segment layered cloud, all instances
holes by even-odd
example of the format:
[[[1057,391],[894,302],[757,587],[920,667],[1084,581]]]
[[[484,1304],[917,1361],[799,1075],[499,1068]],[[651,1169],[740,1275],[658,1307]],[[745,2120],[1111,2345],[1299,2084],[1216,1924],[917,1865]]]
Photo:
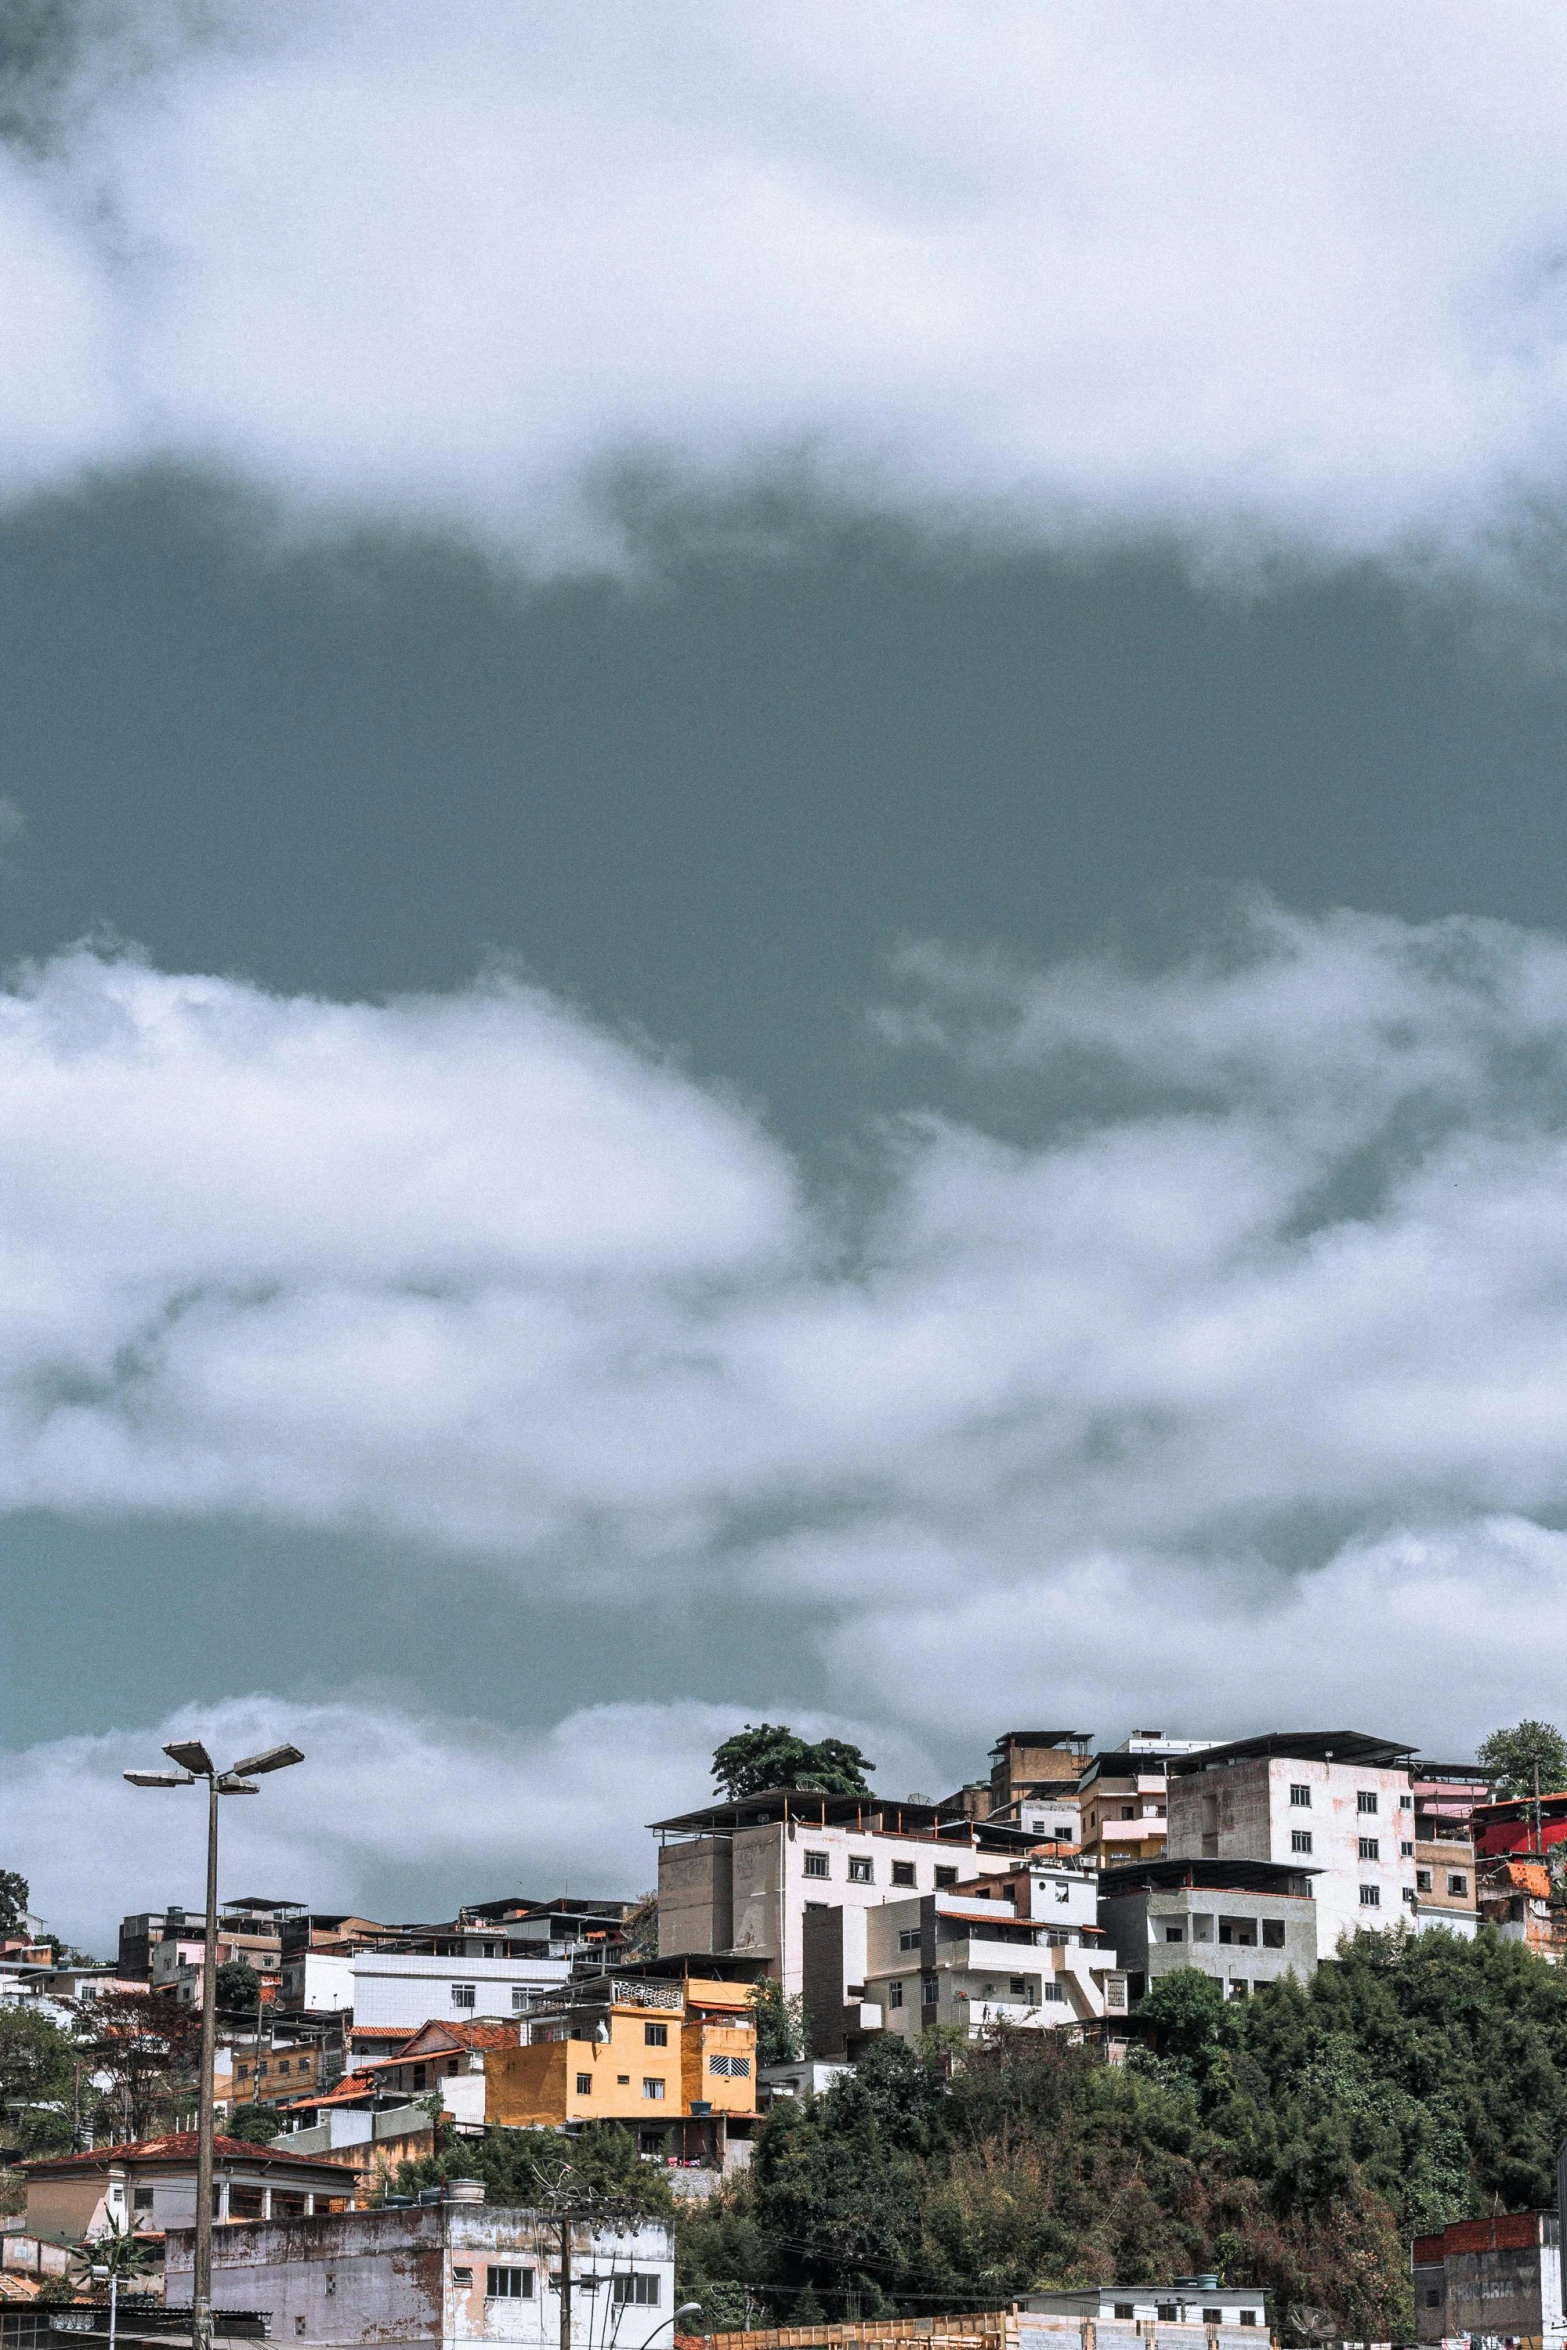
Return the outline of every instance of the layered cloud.
[[[0,295],[11,324],[0,406],[0,466],[13,489],[155,457],[231,466],[307,508],[444,520],[546,555],[608,543],[599,483],[630,460],[718,487],[782,463],[874,503],[1014,530],[1173,529],[1219,549],[1254,533],[1331,552],[1478,549],[1558,496],[1562,468],[1567,32],[1543,4],[1483,17],[1445,1],[1281,15],[1232,4],[1176,15],[1147,1],[1042,12],[1020,0],[870,0],[849,16],[816,0],[735,10],[697,0],[641,18],[591,0],[569,10],[474,0],[435,13],[400,0],[231,1],[225,10],[112,12],[82,4],[72,63],[45,71],[0,190]]]
[[[344,1007],[76,951],[19,978],[0,1002],[0,1505],[116,1519],[150,1511],[382,1533],[465,1574],[506,1577],[576,1607],[767,1604],[811,1628],[826,1723],[883,1747],[918,1784],[971,1768],[1002,1713],[1049,1713],[1113,1737],[1139,1712],[1198,1733],[1339,1716],[1459,1750],[1504,1715],[1553,1709],[1567,1638],[1567,942],[1475,920],[1304,919],[1258,903],[1178,963],[1151,972],[1100,959],[1034,972],[924,949],[905,956],[876,1026],[906,1070],[910,1112],[857,1141],[858,1181],[822,1194],[751,1109],[706,1090],[650,1046],[505,979],[453,996]],[[474,1863],[564,1864],[547,1790],[578,1773],[569,1847],[625,1878],[642,1816],[700,1793],[704,1750],[773,1695],[762,1659],[726,1705],[613,1709],[520,1743],[365,1700],[311,1713],[311,1736],[359,1773],[346,1809],[297,1791],[253,1826],[255,1868],[339,1894],[418,1859],[436,1822],[470,1821]],[[125,1736],[49,1747],[17,1760],[17,1822],[48,1823],[71,1787],[108,1783],[128,1757]],[[419,1797],[386,1799],[408,1750]],[[969,1116],[935,1109],[960,1072]],[[251,1743],[243,1708],[218,1733]]]

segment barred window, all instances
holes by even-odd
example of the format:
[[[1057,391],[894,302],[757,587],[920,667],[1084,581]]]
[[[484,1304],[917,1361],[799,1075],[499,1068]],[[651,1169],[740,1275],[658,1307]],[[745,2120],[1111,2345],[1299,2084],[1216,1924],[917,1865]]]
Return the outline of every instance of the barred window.
[[[1362,1907],[1380,1907],[1380,1888],[1375,1885],[1362,1884],[1359,1889],[1359,1902]]]
[[[1311,1831],[1293,1830],[1291,1834],[1291,1848],[1294,1853],[1308,1855],[1313,1852],[1313,1835]]]
[[[749,2078],[751,2071],[751,2060],[749,2056],[714,2054],[709,2057],[709,2070],[720,2077]]]
[[[453,1983],[451,1990],[452,2003],[455,2008],[472,2009],[476,2007],[476,1985],[468,1983]]]
[[[1364,1861],[1378,1861],[1380,1856],[1379,1838],[1361,1836],[1359,1840],[1359,1858]]]

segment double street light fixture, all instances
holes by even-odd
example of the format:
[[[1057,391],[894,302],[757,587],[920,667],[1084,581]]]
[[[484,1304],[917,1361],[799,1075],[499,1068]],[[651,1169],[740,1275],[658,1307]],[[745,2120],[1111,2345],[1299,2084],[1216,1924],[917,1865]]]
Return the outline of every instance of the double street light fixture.
[[[205,1921],[198,2126],[198,2156],[192,2308],[192,2350],[212,2350],[211,2283],[216,1985],[218,1802],[222,1795],[258,1793],[254,1779],[305,1760],[293,1744],[283,1744],[245,1758],[220,1772],[201,1740],[172,1741],[162,1750],[178,1767],[175,1771],[127,1770],[124,1778],[137,1787],[182,1787],[206,1780],[208,1796]]]

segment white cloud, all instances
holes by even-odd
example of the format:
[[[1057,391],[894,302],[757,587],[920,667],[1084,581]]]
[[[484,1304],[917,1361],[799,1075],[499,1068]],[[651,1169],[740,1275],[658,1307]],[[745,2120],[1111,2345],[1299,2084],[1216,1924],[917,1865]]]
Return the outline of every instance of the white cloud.
[[[760,1594],[817,1640],[834,1706],[929,1777],[971,1769],[1000,1712],[1074,1714],[1105,1735],[1178,1709],[1194,1731],[1332,1716],[1459,1748],[1498,1718],[1552,1706],[1567,1614],[1567,942],[1486,922],[1295,917],[1261,904],[1182,963],[1154,973],[1091,960],[1038,973],[910,954],[883,1031],[994,1082],[1009,1137],[924,1111],[869,1138],[869,1195],[840,1220],[751,1113],[539,993],[503,983],[448,998],[342,1007],[70,953],[0,997],[0,1506],[92,1514],[256,1514],[282,1526],[372,1529],[573,1604],[749,1608]],[[714,1713],[668,1731],[686,1790]],[[470,1747],[439,1735],[464,1806]]]
[[[591,527],[582,484],[607,460],[650,455],[720,484],[753,462],[806,452],[824,478],[874,500],[1026,530],[1167,527],[1219,546],[1256,528],[1335,553],[1476,546],[1558,492],[1562,468],[1567,38],[1558,11],[1526,3],[1487,17],[1443,0],[1279,14],[1230,3],[1175,14],[1146,0],[1041,11],[1022,0],[870,0],[849,16],[816,0],[728,9],[693,0],[644,18],[588,0],[568,11],[479,0],[433,12],[401,0],[318,0],[308,9],[235,1],[225,37],[165,49],[161,72],[129,72],[113,47],[70,107],[65,147],[0,187],[11,347],[28,354],[0,401],[0,459],[14,487],[143,454],[228,463],[304,504],[450,519],[505,543],[580,550]]]
[[[267,1693],[181,1711],[156,1726],[48,1741],[0,1760],[0,1853],[30,1881],[33,1906],[58,1933],[109,1953],[119,1916],[172,1901],[198,1906],[204,1877],[205,1807],[186,1793],[130,1789],[123,1770],[160,1765],[164,1740],[197,1734],[221,1762],[287,1738],[305,1750],[305,1764],[263,1781],[261,1798],[222,1806],[220,1898],[252,1893],[386,1915],[389,1890],[415,1875],[438,1890],[439,1913],[508,1893],[635,1896],[655,1881],[656,1849],[646,1824],[710,1799],[709,1755],[741,1722],[741,1708],[686,1702],[606,1705],[578,1710],[543,1732],[524,1734],[429,1714],[369,1692],[332,1704],[293,1704]],[[855,1722],[793,1712],[805,1735],[856,1734]],[[893,1787],[911,1749],[906,1738],[878,1752]]]

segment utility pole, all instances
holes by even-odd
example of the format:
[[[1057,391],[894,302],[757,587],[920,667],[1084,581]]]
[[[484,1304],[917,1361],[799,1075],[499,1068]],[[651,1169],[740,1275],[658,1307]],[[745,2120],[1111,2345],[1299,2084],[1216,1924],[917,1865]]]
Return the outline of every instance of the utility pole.
[[[1537,1756],[1533,1765],[1533,1817],[1535,1854],[1538,1858],[1543,1852],[1543,1831],[1539,1763]]]
[[[572,2229],[578,2224],[612,2233],[632,2233],[641,2223],[641,2216],[629,2200],[590,2187],[570,2165],[562,2167],[539,2198],[549,2220],[558,2231],[560,2258],[558,2285],[560,2304],[558,2350],[573,2350],[573,2312]],[[596,2286],[600,2279],[588,2280]]]
[[[559,2341],[560,2350],[572,2350],[572,2307],[571,2240],[573,2221],[569,2213],[563,2212],[560,2218]]]

